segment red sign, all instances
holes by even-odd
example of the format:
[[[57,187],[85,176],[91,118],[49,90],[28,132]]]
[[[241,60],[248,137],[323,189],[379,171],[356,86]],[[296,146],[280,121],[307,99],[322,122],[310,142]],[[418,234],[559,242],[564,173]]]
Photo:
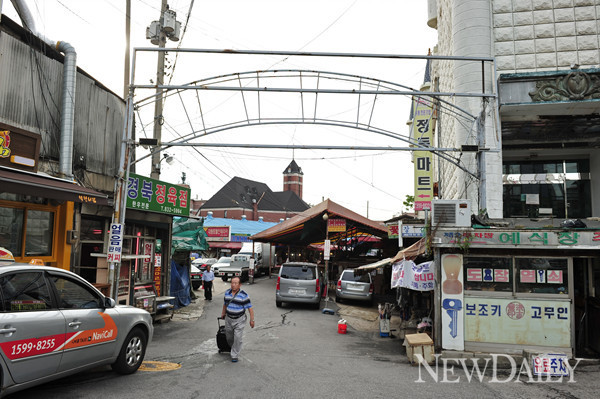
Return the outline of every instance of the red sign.
[[[207,237],[206,236],[207,241],[230,241],[230,226],[213,226],[211,227],[204,227]]]
[[[155,289],[158,296],[160,296],[161,292],[161,259],[162,254],[155,254],[155,262],[154,267],[153,278],[155,285]]]
[[[150,263],[151,261],[151,256],[153,252],[153,243],[151,242],[145,242],[144,245],[144,255],[149,255],[149,257],[143,259],[145,263]]]
[[[346,230],[346,220],[344,219],[328,219],[328,231],[331,232],[345,232]]]

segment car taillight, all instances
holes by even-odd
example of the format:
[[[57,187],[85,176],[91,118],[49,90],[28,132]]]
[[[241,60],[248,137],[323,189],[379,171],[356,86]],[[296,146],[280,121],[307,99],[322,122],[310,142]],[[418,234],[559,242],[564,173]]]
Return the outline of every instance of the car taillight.
[[[338,280],[337,285],[337,287],[340,291],[341,289],[341,280]]]
[[[279,291],[280,289],[280,277],[278,277],[276,286],[276,290]]]
[[[370,285],[369,293],[370,293],[372,294],[374,290],[374,286],[372,282]]]
[[[320,291],[320,287],[319,280],[317,277],[316,282],[316,293],[319,293]]]

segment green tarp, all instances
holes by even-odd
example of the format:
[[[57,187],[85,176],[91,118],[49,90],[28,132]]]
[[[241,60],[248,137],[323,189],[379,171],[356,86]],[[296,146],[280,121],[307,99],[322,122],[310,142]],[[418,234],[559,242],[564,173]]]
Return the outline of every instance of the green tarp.
[[[173,221],[172,244],[172,254],[176,251],[192,251],[196,252],[206,250],[209,248],[206,239],[206,234],[203,228],[203,221],[198,219],[177,218]]]

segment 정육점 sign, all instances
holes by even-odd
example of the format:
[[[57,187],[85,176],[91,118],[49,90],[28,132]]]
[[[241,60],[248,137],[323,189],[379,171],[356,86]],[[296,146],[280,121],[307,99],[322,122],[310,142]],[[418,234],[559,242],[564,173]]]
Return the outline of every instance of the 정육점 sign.
[[[130,209],[136,209],[185,217],[189,216],[189,207],[190,189],[186,187],[161,181],[146,177],[134,174],[130,174],[127,184],[127,199],[126,206]]]

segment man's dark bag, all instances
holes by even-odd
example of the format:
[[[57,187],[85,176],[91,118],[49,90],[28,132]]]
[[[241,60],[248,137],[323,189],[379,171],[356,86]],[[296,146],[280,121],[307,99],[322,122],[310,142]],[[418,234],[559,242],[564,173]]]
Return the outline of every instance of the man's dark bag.
[[[225,327],[225,326],[220,324],[221,317],[217,317],[218,323],[218,331],[216,335],[216,339],[219,352],[219,353],[226,352],[230,352],[231,350],[226,338]]]

